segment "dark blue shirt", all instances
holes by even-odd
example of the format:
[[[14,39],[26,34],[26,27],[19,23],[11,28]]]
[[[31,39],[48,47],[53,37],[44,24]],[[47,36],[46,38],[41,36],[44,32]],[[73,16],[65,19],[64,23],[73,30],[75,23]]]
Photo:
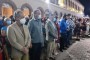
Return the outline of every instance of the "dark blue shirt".
[[[0,27],[4,26],[3,25],[3,21],[1,19],[0,21]]]
[[[0,20],[0,32],[1,30],[1,29],[3,26],[3,20]],[[0,33],[1,35],[1,32]]]

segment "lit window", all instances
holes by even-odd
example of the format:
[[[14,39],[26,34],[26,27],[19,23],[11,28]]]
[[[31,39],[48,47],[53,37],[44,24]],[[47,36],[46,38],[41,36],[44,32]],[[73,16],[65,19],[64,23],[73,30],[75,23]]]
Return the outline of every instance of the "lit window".
[[[23,12],[24,16],[28,16],[29,14],[29,10],[26,6],[24,9],[23,7]]]
[[[2,7],[2,16],[11,17],[9,16],[13,15],[13,11],[12,7],[8,4],[4,3]]]

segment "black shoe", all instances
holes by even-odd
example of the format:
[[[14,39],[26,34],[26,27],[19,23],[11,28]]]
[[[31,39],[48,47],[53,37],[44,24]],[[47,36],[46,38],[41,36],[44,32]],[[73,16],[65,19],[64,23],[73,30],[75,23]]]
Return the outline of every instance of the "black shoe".
[[[76,41],[80,41],[80,39],[76,39]]]
[[[63,52],[63,50],[60,50],[60,52]]]
[[[66,46],[66,48],[69,48],[69,46]]]
[[[51,57],[48,58],[51,60],[55,60],[55,58]]]

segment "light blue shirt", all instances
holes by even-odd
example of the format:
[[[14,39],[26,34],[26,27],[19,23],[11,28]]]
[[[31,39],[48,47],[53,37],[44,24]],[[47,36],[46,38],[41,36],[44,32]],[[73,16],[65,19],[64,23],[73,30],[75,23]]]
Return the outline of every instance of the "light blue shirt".
[[[69,30],[72,29],[74,29],[75,25],[75,23],[70,19],[66,21],[67,26]]]
[[[29,25],[30,36],[31,34],[32,43],[40,43],[44,44],[44,40],[43,36],[42,25],[41,20],[36,20],[32,19],[29,23],[28,27]]]

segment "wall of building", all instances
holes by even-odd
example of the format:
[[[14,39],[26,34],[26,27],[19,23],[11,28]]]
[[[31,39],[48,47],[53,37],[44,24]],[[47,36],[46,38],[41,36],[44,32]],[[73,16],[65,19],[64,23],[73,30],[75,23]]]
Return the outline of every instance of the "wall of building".
[[[0,16],[2,14],[1,9],[2,8],[1,3],[3,2],[0,2]]]
[[[43,12],[42,16],[43,14],[44,16],[45,10],[49,9],[53,14],[55,11],[58,13],[58,17],[62,11],[63,14],[71,13],[70,14],[77,16],[82,16],[84,15],[80,14],[67,10],[64,8],[62,8],[57,5],[50,3],[49,4],[42,0],[7,0],[6,4],[7,3],[10,3],[8,4],[12,3],[13,1],[14,5],[11,7],[15,7],[14,8],[15,11],[16,9],[15,8],[23,8],[23,6],[25,6],[29,8],[29,10],[30,8],[32,12],[33,11],[37,9],[38,8]],[[0,5],[0,16],[1,14],[1,6],[3,5]],[[6,0],[3,0],[3,3],[5,3]],[[0,3],[2,4],[1,1]],[[12,4],[11,4],[11,5],[12,5]]]

